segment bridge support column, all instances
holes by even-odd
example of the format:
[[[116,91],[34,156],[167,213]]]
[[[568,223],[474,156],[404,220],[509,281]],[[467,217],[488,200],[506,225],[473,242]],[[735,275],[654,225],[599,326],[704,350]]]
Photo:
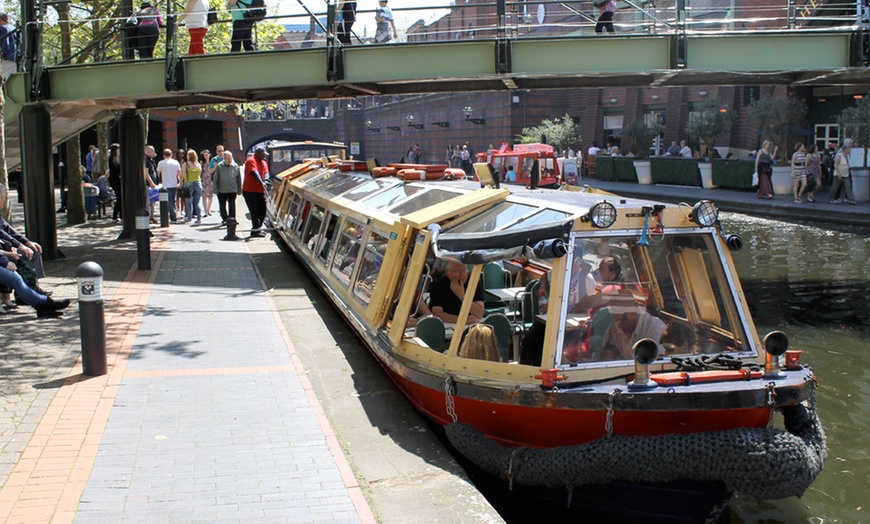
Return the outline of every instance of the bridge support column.
[[[47,109],[44,104],[23,105],[19,117],[21,140],[22,175],[24,182],[25,233],[28,238],[40,244],[43,248],[43,256],[51,261],[63,257],[57,247],[57,226],[55,208],[54,184],[52,166],[51,119]]]
[[[149,208],[145,179],[145,131],[144,118],[134,110],[125,110],[120,117],[118,128],[120,137],[121,163],[121,170],[123,226],[119,239],[133,239],[136,227],[136,212],[141,208]]]

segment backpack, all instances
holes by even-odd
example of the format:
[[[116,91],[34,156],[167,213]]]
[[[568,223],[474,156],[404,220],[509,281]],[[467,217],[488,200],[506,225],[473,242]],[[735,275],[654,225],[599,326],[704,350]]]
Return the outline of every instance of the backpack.
[[[244,18],[255,22],[263,21],[267,15],[265,1],[263,0],[251,0],[244,13]]]

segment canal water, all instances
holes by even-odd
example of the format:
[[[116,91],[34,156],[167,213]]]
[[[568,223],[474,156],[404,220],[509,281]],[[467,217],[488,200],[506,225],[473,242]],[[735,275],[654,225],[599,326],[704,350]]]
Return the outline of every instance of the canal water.
[[[817,396],[819,415],[827,435],[828,455],[823,471],[803,497],[774,501],[764,501],[737,495],[730,503],[724,522],[805,523],[837,523],[870,522],[870,326],[870,237],[866,231],[834,231],[825,227],[768,220],[733,214],[724,214],[722,220],[723,232],[740,234],[746,245],[733,256],[760,336],[772,330],[782,330],[790,337],[790,348],[803,350],[802,361],[812,366],[819,383]]]

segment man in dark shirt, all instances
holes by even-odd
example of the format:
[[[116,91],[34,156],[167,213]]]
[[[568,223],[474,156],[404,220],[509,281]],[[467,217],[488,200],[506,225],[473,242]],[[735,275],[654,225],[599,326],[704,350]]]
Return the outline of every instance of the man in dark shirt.
[[[433,281],[430,288],[429,306],[433,315],[448,323],[456,323],[465,296],[468,277],[468,270],[466,265],[458,262],[451,262],[447,267],[445,276]],[[475,323],[480,321],[484,314],[484,295],[479,285],[474,294],[473,300],[466,323]]]

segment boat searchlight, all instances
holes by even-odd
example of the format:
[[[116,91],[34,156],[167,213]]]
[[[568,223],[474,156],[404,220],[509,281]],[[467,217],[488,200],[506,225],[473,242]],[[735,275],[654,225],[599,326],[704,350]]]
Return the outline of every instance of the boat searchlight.
[[[702,200],[695,204],[692,211],[691,219],[703,227],[709,227],[717,223],[719,210],[710,200]]]
[[[658,351],[658,344],[650,338],[645,338],[636,342],[632,348],[634,353],[635,367],[635,376],[634,380],[628,383],[628,388],[633,390],[642,389],[653,389],[659,385],[654,381],[650,380],[649,369],[649,365],[657,359]]]
[[[588,214],[582,217],[581,220],[585,222],[587,221],[591,222],[593,226],[600,228],[609,228],[616,220],[617,216],[615,206],[605,200],[603,200],[593,205]]]
[[[780,331],[772,331],[765,336],[763,340],[763,344],[766,354],[764,378],[780,378],[785,376],[785,373],[781,371],[779,364],[779,357],[788,351],[789,341],[787,335]]]

